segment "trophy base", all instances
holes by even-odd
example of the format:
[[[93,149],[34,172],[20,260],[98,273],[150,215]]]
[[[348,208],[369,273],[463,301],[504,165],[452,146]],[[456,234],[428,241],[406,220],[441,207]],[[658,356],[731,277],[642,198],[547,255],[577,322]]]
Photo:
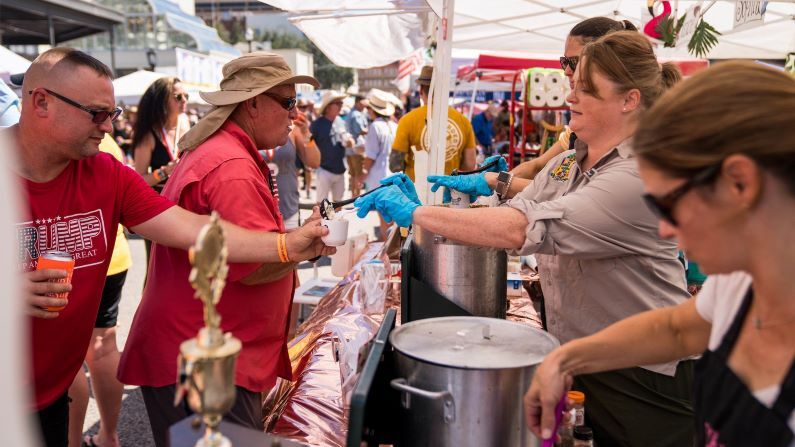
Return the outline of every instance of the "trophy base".
[[[205,438],[201,438],[196,442],[195,447],[232,447],[231,441],[227,438],[219,433],[218,435],[211,438],[212,439]]]

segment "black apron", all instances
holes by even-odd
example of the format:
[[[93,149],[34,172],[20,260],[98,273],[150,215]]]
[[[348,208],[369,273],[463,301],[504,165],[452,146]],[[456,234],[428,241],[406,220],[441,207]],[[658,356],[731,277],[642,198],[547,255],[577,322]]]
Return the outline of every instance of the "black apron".
[[[749,389],[728,366],[728,359],[736,341],[753,299],[753,291],[750,287],[730,328],[716,351],[706,351],[695,366],[695,380],[694,407],[696,419],[696,446],[724,447],[743,446],[787,447],[793,441],[793,433],[788,424],[788,420],[795,405],[795,364],[792,365],[781,386],[780,393],[772,408],[768,408],[757,400]]]

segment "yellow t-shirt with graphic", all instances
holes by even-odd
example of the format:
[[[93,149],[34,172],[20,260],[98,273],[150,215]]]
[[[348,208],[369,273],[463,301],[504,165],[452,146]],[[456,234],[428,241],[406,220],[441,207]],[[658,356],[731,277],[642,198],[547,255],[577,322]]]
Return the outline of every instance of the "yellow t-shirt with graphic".
[[[107,276],[118,274],[129,269],[132,263],[129,245],[125,237],[122,225],[118,225],[116,240],[108,271]],[[99,145],[99,151],[108,153],[121,162],[124,162],[123,152],[115,141],[112,136],[107,133]]]
[[[392,149],[406,154],[406,175],[415,181],[414,164],[414,156],[412,146],[417,150],[426,150],[430,144],[430,134],[426,128],[427,106],[423,105],[402,117],[399,121]],[[448,122],[446,140],[445,175],[451,174],[453,170],[459,168],[463,157],[464,150],[476,148],[475,135],[471,124],[467,118],[459,112],[450,107],[448,111]]]

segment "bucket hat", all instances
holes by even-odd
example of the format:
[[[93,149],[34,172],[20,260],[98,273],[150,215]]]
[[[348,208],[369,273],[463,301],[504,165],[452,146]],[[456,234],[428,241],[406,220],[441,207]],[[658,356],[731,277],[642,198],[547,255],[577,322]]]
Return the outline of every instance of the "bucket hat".
[[[220,90],[211,92],[199,92],[202,99],[215,107],[180,139],[178,145],[181,151],[195,148],[218,130],[233,112],[239,103],[259,95],[277,86],[302,83],[312,85],[319,89],[319,84],[317,80],[310,76],[294,74],[282,56],[272,53],[260,51],[246,54],[229,62],[223,66],[222,72],[224,77],[220,84]]]

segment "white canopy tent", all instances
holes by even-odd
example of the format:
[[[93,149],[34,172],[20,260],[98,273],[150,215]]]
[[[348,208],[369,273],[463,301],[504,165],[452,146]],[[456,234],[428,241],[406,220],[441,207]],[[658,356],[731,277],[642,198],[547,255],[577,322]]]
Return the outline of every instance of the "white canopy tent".
[[[138,104],[140,98],[148,87],[156,80],[167,75],[167,74],[143,70],[139,70],[130,74],[118,78],[113,81],[115,98],[117,102],[129,105]]]
[[[10,75],[20,73],[26,72],[31,63],[31,62],[15,53],[3,46],[0,46],[0,77],[4,82],[8,83]]]
[[[162,77],[169,76],[169,74],[144,70],[139,70],[130,74],[118,78],[113,81],[115,97],[118,103],[123,103],[126,105],[136,105],[148,87],[156,80]],[[190,96],[189,103],[193,104],[206,105],[207,103],[202,100],[198,94],[200,90],[197,86],[189,83],[183,82],[183,86]],[[206,88],[201,90],[208,90]]]
[[[427,37],[432,33],[430,11],[440,14],[443,0],[360,0],[260,0],[291,13],[291,21],[298,27],[336,64],[356,68],[365,68],[384,65],[405,57],[428,42]],[[557,54],[562,51],[567,33],[578,22],[588,17],[603,16],[629,20],[640,26],[642,12],[646,7],[646,0],[560,0],[553,2],[538,0],[491,0],[485,5],[482,0],[455,0],[452,46],[456,48],[488,50],[515,50],[534,53]],[[789,52],[795,52],[795,0],[781,0],[768,2],[764,25],[742,31],[732,31],[735,1],[701,1],[706,10],[705,19],[723,34],[708,56],[712,59],[739,58],[768,59],[784,59]],[[687,56],[686,46],[660,49],[660,55],[666,57]],[[681,16],[696,1],[671,1]]]
[[[577,23],[589,17],[606,16],[616,19],[628,19],[641,29],[647,1],[599,0],[559,0],[553,3],[542,0],[433,0],[353,0],[260,0],[291,13],[290,20],[300,29],[337,65],[358,68],[378,67],[405,58],[417,49],[436,41],[437,49],[434,59],[435,73],[449,73],[452,48],[484,50],[514,50],[545,54],[561,54],[569,30]],[[763,25],[741,31],[732,31],[735,1],[716,1],[702,2],[673,0],[674,12],[678,18],[693,5],[701,4],[705,20],[722,33],[717,46],[710,51],[708,58],[784,59],[789,52],[795,52],[795,0],[769,1]],[[431,103],[428,109],[428,128],[432,129],[430,152],[427,163],[427,173],[439,173],[445,138],[443,126],[434,126],[432,122],[447,122],[447,94],[450,82],[449,76],[434,76],[431,87]],[[427,190],[421,168],[424,155],[421,151],[414,155],[418,181],[417,188],[424,203],[435,203],[435,199]],[[658,48],[658,55],[667,59],[688,55],[685,43],[675,48]]]

